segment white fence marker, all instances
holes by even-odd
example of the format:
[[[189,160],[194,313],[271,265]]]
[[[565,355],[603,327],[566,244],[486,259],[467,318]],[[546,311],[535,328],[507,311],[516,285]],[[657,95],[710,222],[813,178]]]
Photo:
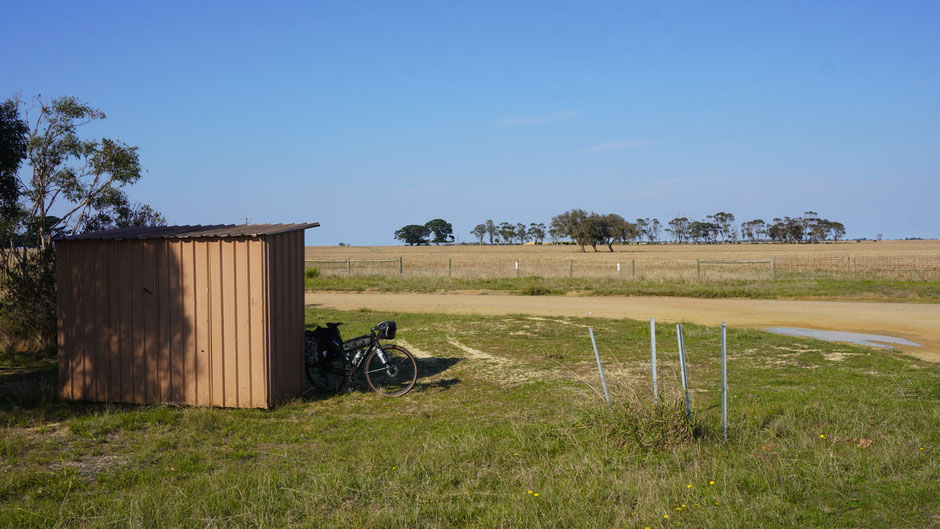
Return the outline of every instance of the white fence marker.
[[[721,328],[721,395],[722,417],[722,439],[727,442],[727,352],[726,325],[723,321]]]
[[[654,403],[658,403],[657,371],[656,366],[656,342],[655,319],[650,317],[651,355],[652,373],[652,380]]]

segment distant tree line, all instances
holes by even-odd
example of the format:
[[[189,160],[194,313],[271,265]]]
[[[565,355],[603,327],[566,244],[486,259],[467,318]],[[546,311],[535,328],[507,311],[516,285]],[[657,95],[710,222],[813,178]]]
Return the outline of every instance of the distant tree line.
[[[488,239],[489,244],[524,244],[531,241],[537,244],[542,244],[547,235],[546,226],[542,223],[531,223],[527,226],[521,223],[502,222],[498,225],[492,220],[486,220],[484,223],[476,225],[470,233],[478,238],[481,244],[484,244],[484,239]]]
[[[583,252],[589,245],[595,252],[600,244],[612,252],[614,243],[624,244],[644,242],[659,243],[665,230],[672,238],[673,242],[680,244],[726,243],[770,241],[780,243],[820,242],[828,240],[839,241],[846,233],[842,223],[821,218],[816,212],[808,211],[801,217],[775,218],[769,223],[760,218],[736,224],[734,214],[723,212],[708,215],[702,221],[683,217],[676,217],[664,224],[655,218],[639,218],[632,222],[617,214],[600,214],[579,209],[573,209],[553,217],[547,229],[544,223],[526,224],[505,222],[497,224],[491,219],[477,225],[469,232],[478,239],[480,244],[523,244],[530,241],[540,244],[548,237],[552,243],[570,241],[580,246]]]

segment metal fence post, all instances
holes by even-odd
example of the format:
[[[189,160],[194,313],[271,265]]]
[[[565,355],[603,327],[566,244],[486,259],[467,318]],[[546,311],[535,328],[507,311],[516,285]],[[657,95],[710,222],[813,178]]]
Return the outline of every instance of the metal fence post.
[[[346,261],[347,274],[350,275],[351,275],[351,262],[349,258],[347,258]]]
[[[680,363],[682,388],[684,393],[687,418],[691,420],[691,408],[688,387],[686,362],[683,333],[681,324],[677,324],[677,332]]]
[[[651,356],[652,374],[653,395],[654,399],[654,404],[658,403],[658,389],[657,380],[656,357],[656,342],[655,319],[650,317]]]
[[[403,273],[403,259],[400,255],[398,262],[399,260],[399,272],[401,276]]]
[[[516,277],[518,278],[520,277],[520,273],[519,264],[518,260],[515,261],[515,265]]]
[[[727,352],[726,329],[726,324],[722,321],[721,330],[721,402],[722,424],[722,440],[727,441]]]
[[[452,277],[452,260],[450,257],[448,260],[448,278],[451,279]]]
[[[569,278],[573,277],[573,259],[570,259],[569,262]]]
[[[772,281],[776,282],[776,257],[773,257],[771,260]]]
[[[701,281],[701,264],[699,259],[696,259],[697,273],[697,277],[698,281]]]
[[[599,372],[606,400],[608,405],[610,405],[609,395],[603,371],[602,366],[597,347],[593,331],[593,327],[589,327],[589,332],[592,343],[593,348],[596,359]]]
[[[632,279],[636,280],[636,263],[634,258],[632,261]]]

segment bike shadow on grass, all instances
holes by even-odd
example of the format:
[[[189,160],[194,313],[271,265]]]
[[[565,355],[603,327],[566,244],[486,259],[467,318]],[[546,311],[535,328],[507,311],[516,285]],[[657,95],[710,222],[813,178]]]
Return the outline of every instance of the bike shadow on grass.
[[[446,391],[461,382],[461,378],[442,378],[435,380],[427,380],[446,371],[462,360],[462,358],[423,357],[415,358],[418,372],[417,380],[413,388],[408,394],[419,393],[433,390]],[[339,393],[327,391],[311,386],[307,380],[302,398],[307,401],[318,401],[327,399],[343,393],[371,393],[372,391],[365,379],[360,372],[357,376],[356,384],[352,389],[347,388]]]

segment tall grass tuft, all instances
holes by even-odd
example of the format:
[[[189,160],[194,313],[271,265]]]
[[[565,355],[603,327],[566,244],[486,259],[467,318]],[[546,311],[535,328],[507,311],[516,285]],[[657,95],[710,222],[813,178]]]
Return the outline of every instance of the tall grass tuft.
[[[583,413],[583,424],[608,443],[623,449],[669,450],[691,446],[697,442],[716,438],[708,427],[694,415],[688,419],[681,395],[660,395],[659,403],[654,404],[651,398],[640,398],[635,392],[627,391],[625,399],[612,401],[611,406],[597,406],[585,409]]]

